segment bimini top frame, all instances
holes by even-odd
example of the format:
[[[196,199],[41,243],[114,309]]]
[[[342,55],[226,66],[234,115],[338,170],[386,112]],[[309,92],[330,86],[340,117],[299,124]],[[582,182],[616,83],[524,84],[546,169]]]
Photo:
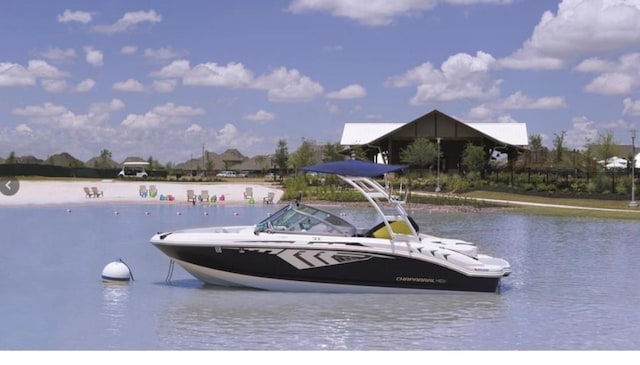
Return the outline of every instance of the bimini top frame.
[[[335,174],[362,194],[376,210],[382,218],[391,238],[393,241],[412,242],[420,241],[418,233],[416,229],[410,220],[403,206],[403,201],[392,197],[391,192],[387,190],[372,178],[382,176],[388,173],[400,171],[406,168],[406,165],[390,165],[378,164],[357,160],[346,160],[325,163],[304,167],[300,170],[328,174]],[[395,232],[390,223],[399,221],[404,222],[405,227],[402,233]],[[392,213],[386,206],[393,208]]]

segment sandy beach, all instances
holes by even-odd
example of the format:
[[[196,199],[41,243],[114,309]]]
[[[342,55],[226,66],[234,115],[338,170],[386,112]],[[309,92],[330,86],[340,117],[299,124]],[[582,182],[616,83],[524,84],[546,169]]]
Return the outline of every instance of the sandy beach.
[[[216,204],[251,204],[250,199],[246,199],[244,195],[246,188],[251,187],[253,192],[253,204],[263,204],[263,199],[270,192],[274,193],[274,203],[278,202],[283,195],[283,191],[272,187],[267,184],[252,183],[198,183],[176,182],[145,181],[97,180],[27,180],[19,182],[19,188],[14,195],[0,195],[0,206],[48,205],[55,204],[90,204],[113,203],[152,204],[193,204],[187,200],[187,190],[192,189],[197,197],[201,194],[203,190],[207,190],[210,197],[215,197]],[[157,195],[153,198],[148,194],[144,198],[140,193],[140,185],[144,185],[148,190],[152,184],[157,188]],[[103,195],[96,197],[90,197],[84,192],[85,187],[96,187]],[[204,203],[196,199],[196,205]],[[169,200],[168,196],[173,196],[174,200]]]

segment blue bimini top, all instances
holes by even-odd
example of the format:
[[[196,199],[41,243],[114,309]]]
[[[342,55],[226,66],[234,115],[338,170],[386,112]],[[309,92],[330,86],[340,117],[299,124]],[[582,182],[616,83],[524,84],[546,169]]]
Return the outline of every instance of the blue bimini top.
[[[405,165],[394,165],[380,164],[359,160],[344,160],[324,163],[303,167],[300,169],[304,171],[357,177],[375,177],[383,175],[386,173],[400,171],[408,167]]]

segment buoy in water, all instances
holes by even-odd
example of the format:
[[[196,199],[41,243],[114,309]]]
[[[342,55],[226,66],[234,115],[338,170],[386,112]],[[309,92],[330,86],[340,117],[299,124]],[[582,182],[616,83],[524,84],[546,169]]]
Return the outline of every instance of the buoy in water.
[[[102,272],[102,280],[110,282],[110,281],[121,282],[128,282],[132,277],[131,273],[128,266],[121,260],[117,261],[113,261],[105,266]]]

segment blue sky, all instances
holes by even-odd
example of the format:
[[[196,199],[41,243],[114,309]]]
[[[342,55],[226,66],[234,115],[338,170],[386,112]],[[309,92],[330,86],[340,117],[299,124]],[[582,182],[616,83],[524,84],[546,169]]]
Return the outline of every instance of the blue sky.
[[[541,134],[545,145],[550,146],[555,135],[566,131],[565,143],[568,148],[583,148],[587,140],[596,141],[599,134],[612,133],[619,144],[631,144],[629,130],[639,127],[640,109],[640,0],[450,0],[128,1],[63,1],[5,0],[0,15],[0,157],[32,155],[42,159],[65,151],[82,160],[97,156],[102,149],[109,149],[117,162],[128,156],[153,157],[163,163],[178,163],[201,155],[202,148],[219,153],[234,147],[247,156],[274,153],[279,139],[285,139],[292,153],[305,138],[320,143],[339,142],[345,122],[407,122],[436,109],[466,122],[526,122],[529,134]]]

